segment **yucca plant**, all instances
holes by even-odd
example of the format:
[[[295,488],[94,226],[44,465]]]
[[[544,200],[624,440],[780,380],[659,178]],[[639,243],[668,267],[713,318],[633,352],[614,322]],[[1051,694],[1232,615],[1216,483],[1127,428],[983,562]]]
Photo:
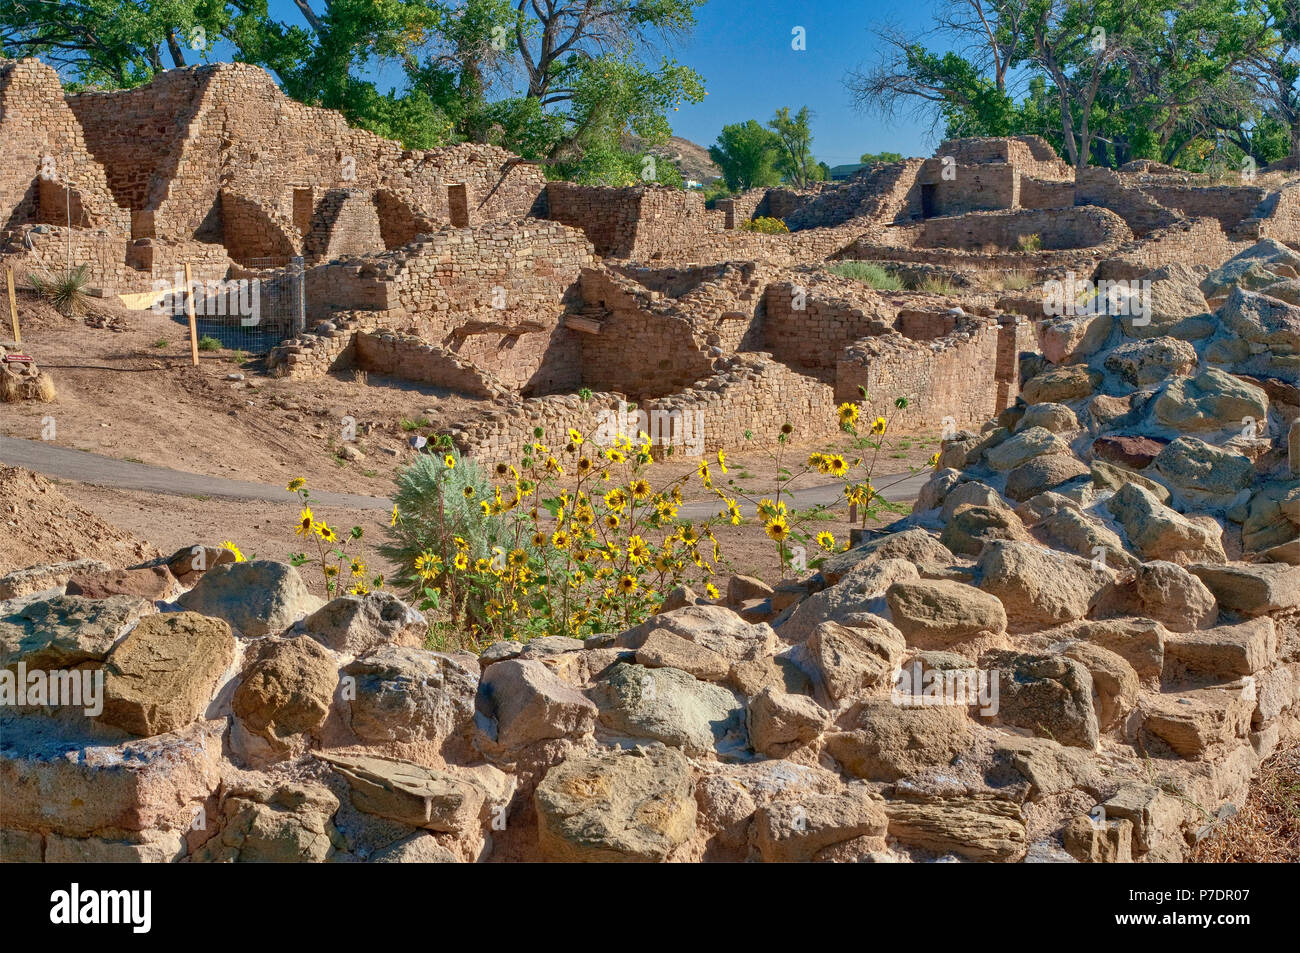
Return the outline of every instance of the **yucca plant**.
[[[85,264],[58,271],[52,275],[29,275],[30,281],[37,294],[51,302],[57,311],[66,317],[76,317],[85,313],[88,306],[87,286],[89,279],[89,267]]]

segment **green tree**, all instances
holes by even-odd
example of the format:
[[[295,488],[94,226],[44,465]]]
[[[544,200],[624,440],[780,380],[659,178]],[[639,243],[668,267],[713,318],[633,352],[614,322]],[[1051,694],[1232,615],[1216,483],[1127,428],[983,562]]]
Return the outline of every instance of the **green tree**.
[[[810,127],[811,113],[806,105],[792,118],[788,107],[779,108],[768,127],[777,135],[780,147],[778,167],[786,179],[798,188],[804,188],[824,178],[811,150],[812,135]]]
[[[732,192],[740,192],[751,188],[776,186],[780,183],[781,176],[777,166],[781,152],[780,138],[775,133],[751,119],[746,122],[724,126],[715,144],[709,148],[710,156],[722,171],[725,182]]]
[[[904,157],[901,153],[887,151],[878,153],[866,153],[862,154],[859,161],[865,165],[869,165],[879,163],[888,163],[902,161]]]

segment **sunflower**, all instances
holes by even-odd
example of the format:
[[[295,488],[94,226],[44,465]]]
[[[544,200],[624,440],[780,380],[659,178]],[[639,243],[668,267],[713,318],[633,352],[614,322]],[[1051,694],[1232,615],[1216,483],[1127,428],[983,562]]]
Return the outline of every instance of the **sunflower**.
[[[548,473],[554,475],[563,475],[564,471],[562,466],[555,457],[551,456],[547,458],[543,469]]]
[[[397,504],[394,504],[390,520],[390,527],[395,527],[398,521],[399,512]]]
[[[352,575],[359,578],[365,575],[365,565],[363,561],[355,559],[350,561],[350,570]]]
[[[932,454],[928,461],[928,465],[932,467],[937,467],[940,455],[937,451],[936,453]]]
[[[709,598],[716,600],[720,598],[720,592],[714,584],[710,582],[705,584],[706,592]]]
[[[619,578],[617,585],[618,591],[624,595],[628,595],[635,591],[638,585],[636,578],[628,573]]]
[[[313,533],[315,526],[314,516],[310,508],[304,507],[301,511],[297,528],[294,535],[308,536]]]
[[[604,451],[606,458],[613,463],[623,463],[626,459],[625,455],[619,450],[611,448]]]
[[[728,471],[725,462],[725,455],[723,451],[719,450],[716,455],[717,462],[719,467],[725,475]]]
[[[544,546],[546,544],[547,538],[545,534],[539,531],[534,533],[531,538],[531,541],[534,546],[539,548]]]
[[[739,525],[742,519],[742,515],[737,503],[733,498],[726,501],[726,509],[725,516],[732,525]]]
[[[471,485],[467,485],[463,488],[462,493],[465,499],[472,499],[476,494],[475,488]]]
[[[661,573],[670,572],[673,568],[673,559],[666,553],[662,553],[654,559],[654,568]]]
[[[570,538],[568,533],[563,530],[559,530],[551,535],[551,542],[554,547],[562,550],[567,549],[570,544]]]
[[[228,540],[224,540],[220,543],[220,547],[234,554],[236,562],[245,562],[246,560],[241,550],[233,541]]]
[[[584,456],[577,461],[577,473],[584,475],[589,473],[593,465],[591,460]]]
[[[617,512],[621,512],[627,504],[627,496],[624,490],[620,488],[615,488],[604,495],[604,500],[607,507],[612,511]]]
[[[305,479],[300,477],[293,478],[287,485],[285,489],[289,492],[297,492],[303,488],[306,484]]]
[[[520,548],[515,548],[507,555],[507,564],[512,568],[518,568],[524,566],[527,560],[527,556],[524,550]]]
[[[836,455],[829,458],[827,466],[829,474],[836,476],[841,476],[848,471],[847,463],[841,455]]]
[[[444,464],[447,469],[453,469],[456,465],[456,459],[454,455],[449,453],[444,456]]]
[[[475,560],[474,567],[476,572],[483,573],[487,572],[491,569],[491,564],[489,560],[485,558],[479,558]]]
[[[573,428],[568,428],[568,436],[570,443],[580,446],[584,441],[584,437],[580,432]]]
[[[327,543],[335,543],[338,539],[336,532],[323,521],[316,525],[315,529],[318,536],[321,540]]]
[[[777,542],[783,542],[787,537],[789,533],[789,526],[784,516],[777,516],[767,521],[765,525],[765,532],[771,539]]]
[[[636,479],[631,482],[629,488],[633,497],[638,501],[642,501],[649,497],[652,492],[650,484],[645,479]]]
[[[857,405],[847,402],[840,405],[837,412],[839,421],[842,426],[850,426],[856,423],[859,416],[859,409]]]
[[[701,460],[697,468],[697,473],[703,483],[707,487],[711,487],[711,479],[709,465],[707,461]]]
[[[615,513],[609,513],[601,520],[606,528],[612,531],[617,529],[620,523],[620,517]]]
[[[882,416],[878,416],[872,424],[871,430],[873,434],[881,435],[885,433],[887,425],[886,419]]]
[[[633,535],[628,539],[627,548],[629,558],[635,565],[641,565],[647,562],[651,557],[651,550],[643,538],[639,535]]]
[[[832,551],[835,546],[835,537],[830,531],[823,531],[818,533],[816,538],[819,546],[826,551]]]
[[[467,553],[463,552],[458,552],[453,561],[453,564],[456,570],[461,571],[465,571],[469,565],[469,559]]]

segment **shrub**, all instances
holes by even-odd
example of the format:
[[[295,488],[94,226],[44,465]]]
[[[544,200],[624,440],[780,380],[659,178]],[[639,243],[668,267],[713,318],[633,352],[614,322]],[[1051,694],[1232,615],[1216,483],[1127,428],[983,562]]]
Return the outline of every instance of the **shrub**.
[[[60,271],[52,275],[29,275],[30,281],[37,294],[51,302],[57,311],[66,317],[76,317],[84,313],[88,305],[87,287],[89,278],[89,265],[81,265]]]
[[[938,276],[928,276],[914,283],[912,290],[945,295],[957,294],[957,288],[945,278]]]
[[[1017,240],[1018,249],[1024,252],[1036,252],[1042,250],[1043,244],[1041,237],[1037,232],[1032,234],[1019,236]]]
[[[789,234],[789,229],[783,220],[774,217],[760,216],[749,221],[743,222],[740,227],[744,230],[764,234]]]
[[[844,261],[828,266],[828,271],[834,274],[864,282],[874,289],[884,291],[904,291],[904,283],[898,276],[877,263],[858,261]]]
[[[220,349],[222,345],[219,339],[208,335],[204,335],[199,338],[197,345],[199,351],[215,351]]]

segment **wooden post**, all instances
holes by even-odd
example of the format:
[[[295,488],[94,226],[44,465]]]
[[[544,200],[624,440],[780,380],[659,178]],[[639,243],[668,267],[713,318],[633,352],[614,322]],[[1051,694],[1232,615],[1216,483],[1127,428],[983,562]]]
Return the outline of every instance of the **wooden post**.
[[[192,365],[198,367],[199,361],[197,329],[192,289],[191,264],[187,262],[184,267],[186,310],[187,314],[191,347]]]
[[[20,328],[16,304],[15,290],[12,266],[6,269],[6,279],[13,337],[15,343],[21,344]]]

